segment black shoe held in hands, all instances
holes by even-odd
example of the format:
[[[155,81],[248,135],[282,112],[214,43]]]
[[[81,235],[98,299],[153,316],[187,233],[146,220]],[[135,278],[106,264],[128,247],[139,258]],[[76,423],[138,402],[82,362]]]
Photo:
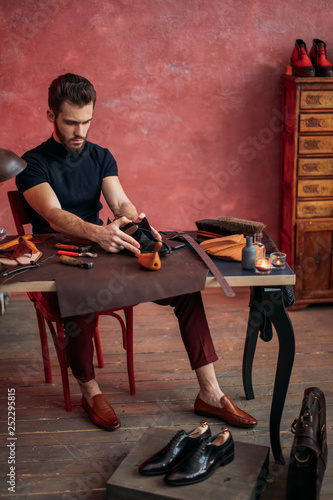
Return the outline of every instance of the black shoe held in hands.
[[[140,245],[140,249],[141,253],[153,253],[155,248],[156,242],[158,241],[154,235],[147,218],[143,218],[141,222],[137,223],[132,222],[124,225],[120,227],[121,230],[136,240]],[[160,250],[159,249],[159,254],[162,255],[172,252],[171,248],[164,242],[162,242],[163,244]],[[121,252],[129,255],[133,255],[133,253],[125,249]]]
[[[211,437],[211,432],[207,423],[203,420],[200,424],[200,426],[188,433],[183,430],[179,430],[167,445],[143,463],[139,468],[140,473],[147,476],[152,476],[166,473],[170,471],[180,463],[182,459],[202,442]]]

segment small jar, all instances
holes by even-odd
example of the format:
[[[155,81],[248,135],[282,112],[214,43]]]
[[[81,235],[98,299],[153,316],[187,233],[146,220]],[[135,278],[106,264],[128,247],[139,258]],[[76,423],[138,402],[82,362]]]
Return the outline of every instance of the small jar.
[[[266,248],[264,244],[262,242],[263,234],[262,232],[260,233],[255,233],[254,235],[253,246],[255,247],[256,251],[256,257],[259,258],[264,258],[266,255]]]

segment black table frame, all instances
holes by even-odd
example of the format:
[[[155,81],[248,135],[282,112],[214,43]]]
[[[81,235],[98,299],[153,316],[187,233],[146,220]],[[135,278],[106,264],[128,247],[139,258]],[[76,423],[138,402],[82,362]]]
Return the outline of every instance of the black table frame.
[[[279,349],[270,417],[270,434],[271,446],[274,458],[276,462],[283,464],[285,463],[282,452],[280,441],[280,427],[281,419],[290,379],[295,355],[295,340],[293,327],[289,316],[284,306],[283,299],[282,287],[251,287],[250,307],[243,359],[243,367],[242,371],[244,392],[247,399],[255,399],[252,382],[252,368],[258,337],[260,332],[264,340],[270,340],[272,333],[271,325],[274,325],[278,337]]]

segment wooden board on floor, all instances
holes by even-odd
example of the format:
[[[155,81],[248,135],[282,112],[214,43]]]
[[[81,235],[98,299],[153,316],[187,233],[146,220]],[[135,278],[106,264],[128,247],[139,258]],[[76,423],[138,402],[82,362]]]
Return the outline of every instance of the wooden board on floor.
[[[150,477],[142,476],[138,471],[140,464],[145,460],[165,446],[175,434],[175,429],[164,429],[152,427],[147,430],[136,445],[107,482],[107,500],[136,500],[140,498],[147,500],[202,500],[216,498],[242,498],[242,500],[251,500],[258,499],[265,486],[268,471],[269,455],[269,447],[261,446],[235,441],[235,459],[225,467],[218,467],[212,476],[206,480],[196,484],[179,487],[171,487],[163,482],[163,475]]]

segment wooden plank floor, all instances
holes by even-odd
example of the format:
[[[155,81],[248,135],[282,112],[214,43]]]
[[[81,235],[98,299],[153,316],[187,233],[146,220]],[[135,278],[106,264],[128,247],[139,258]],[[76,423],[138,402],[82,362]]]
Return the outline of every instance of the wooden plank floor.
[[[171,309],[153,304],[143,304],[135,308],[135,367],[137,395],[129,395],[125,355],[117,322],[106,318],[101,319],[102,344],[106,367],[97,371],[97,377],[104,392],[112,403],[122,422],[122,427],[111,434],[95,427],[89,422],[80,404],[80,396],[77,384],[70,375],[73,408],[72,412],[65,412],[59,370],[53,346],[51,350],[53,378],[53,384],[44,384],[37,323],[33,306],[24,294],[12,294],[5,314],[0,320],[1,438],[1,473],[0,498],[17,499],[104,499],[106,494],[106,482],[148,427],[153,426],[191,430],[201,419],[193,414],[193,403],[198,390],[195,376],[190,369],[178,330],[178,325]],[[209,322],[219,358],[216,368],[221,387],[239,406],[255,416],[260,423],[253,429],[230,428],[235,440],[269,446],[269,418],[276,363],[277,347],[276,334],[270,344],[259,341],[255,359],[253,379],[256,398],[246,402],[243,393],[241,375],[242,356],[248,311],[248,289],[237,289],[237,298],[229,299],[218,289],[209,289],[203,295]],[[304,389],[310,386],[319,386],[326,395],[329,453],[329,461],[322,489],[321,499],[333,499],[333,453],[330,445],[332,441],[333,377],[333,342],[332,335],[333,313],[332,305],[319,305],[290,313],[296,336],[296,359],[281,425],[281,441],[287,462],[293,437],[290,431],[291,422],[298,416]],[[16,489],[15,494],[8,491],[9,456],[7,414],[7,389],[15,388],[16,402],[16,428],[15,455]],[[271,459],[269,479],[261,499],[284,499],[287,467],[276,465]],[[217,419],[208,419],[214,433],[219,431],[221,424]]]

